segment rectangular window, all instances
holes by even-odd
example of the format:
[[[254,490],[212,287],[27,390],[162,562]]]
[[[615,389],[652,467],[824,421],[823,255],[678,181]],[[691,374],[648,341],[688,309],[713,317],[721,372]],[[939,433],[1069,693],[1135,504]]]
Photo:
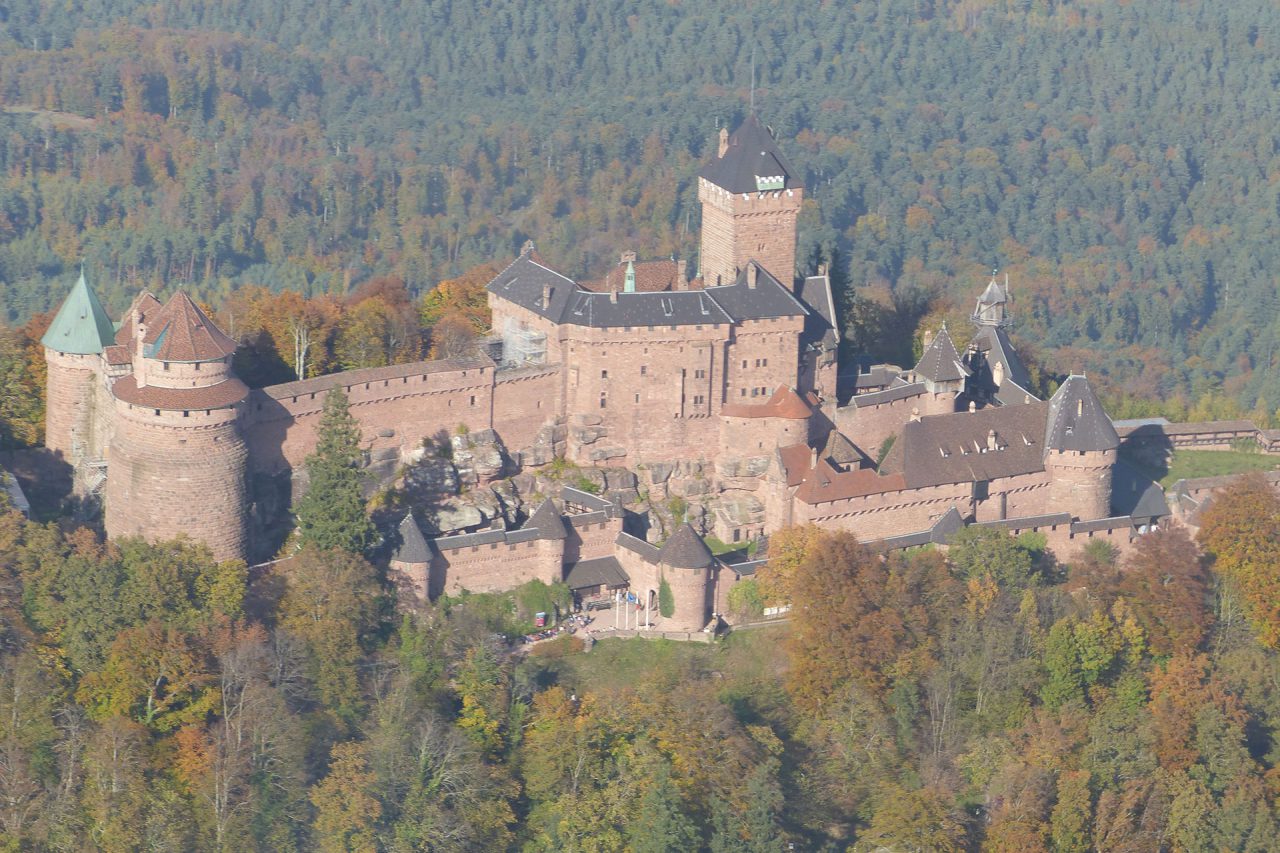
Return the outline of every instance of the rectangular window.
[[[705,369],[695,369],[695,378],[702,379],[706,377],[706,373]]]
[[[193,368],[197,371],[201,370],[201,363],[196,361]]]
[[[608,377],[608,373],[607,369],[602,369],[601,372],[601,379],[607,379]]]
[[[603,409],[607,407],[607,400],[606,396],[602,394],[599,401],[599,407]]]
[[[640,395],[635,393],[634,397],[634,401],[637,405],[640,401]]]
[[[742,369],[745,369],[744,370],[748,367],[748,363],[746,359],[745,358],[742,362]]]
[[[647,365],[641,365],[640,370],[640,376],[647,376]]]
[[[695,395],[693,399],[693,403],[698,406],[703,405],[705,400],[704,396],[700,395]]]
[[[170,363],[168,362],[163,362],[163,371],[165,372],[169,372],[170,368]]]
[[[476,398],[473,394],[470,397],[470,405],[474,406],[476,403]]]

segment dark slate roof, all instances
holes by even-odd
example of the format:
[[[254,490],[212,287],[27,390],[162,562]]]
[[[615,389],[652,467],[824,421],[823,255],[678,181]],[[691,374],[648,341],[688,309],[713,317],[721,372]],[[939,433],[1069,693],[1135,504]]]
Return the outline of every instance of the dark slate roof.
[[[663,292],[598,293],[577,289],[569,296],[566,307],[557,321],[562,323],[599,328],[730,324],[733,320],[707,291],[699,290]]]
[[[714,562],[714,556],[704,541],[687,521],[677,529],[661,548],[658,556],[661,563],[674,568],[696,569],[710,567]]]
[[[650,563],[658,562],[660,554],[660,549],[648,542],[626,533],[622,532],[615,538],[615,544],[637,554]]]
[[[430,562],[432,557],[431,549],[414,517],[409,512],[398,526],[400,542],[392,558],[395,561],[410,564],[426,564]]]
[[[975,346],[984,353],[992,370],[998,362],[1004,367],[1005,383],[999,388],[1001,401],[1006,404],[1022,402],[1032,383],[1028,371],[1015,350],[1004,328],[987,325],[979,327],[971,342]],[[1004,388],[1010,381],[1019,388],[1015,390]],[[1017,396],[1012,398],[1011,393]]]
[[[555,540],[567,538],[567,532],[563,520],[551,500],[544,500],[521,528],[523,530],[536,530],[539,534],[538,539]]]
[[[565,575],[565,583],[572,589],[580,589],[603,585],[613,587],[629,585],[629,576],[615,557],[607,556],[577,562],[570,566]]]
[[[561,490],[561,500],[586,508],[587,510],[608,512],[614,508],[614,504],[610,501],[597,495],[565,485]]]
[[[114,342],[115,329],[95,293],[89,286],[82,271],[79,278],[62,304],[41,341],[42,345],[57,352],[84,355],[101,353]]]
[[[559,322],[567,310],[571,297],[581,291],[573,281],[538,262],[530,249],[524,252],[487,286],[487,290],[521,306],[543,317]],[[544,286],[550,289],[550,299],[548,304],[544,304]]]
[[[1085,377],[1073,374],[1063,384],[1048,403],[1049,412],[1044,435],[1044,444],[1047,449],[1070,451],[1102,451],[1118,448],[1120,441],[1117,432]]]
[[[1168,515],[1169,511],[1164,490],[1155,482],[1136,468],[1120,459],[1113,468],[1111,500],[1111,512],[1117,516],[1129,516],[1142,519],[1156,518]]]
[[[720,187],[735,193],[756,192],[759,188],[756,177],[783,177],[785,189],[795,189],[803,186],[798,174],[779,148],[773,136],[754,114],[750,114],[740,127],[729,136],[727,148],[723,156],[717,156],[700,172],[700,176]]]
[[[944,326],[933,339],[913,371],[918,377],[935,382],[961,381],[968,375],[968,371],[960,361],[960,357],[948,332]]]
[[[741,270],[732,284],[711,287],[704,290],[730,317],[737,321],[767,319],[807,315],[808,311],[792,292],[755,261],[747,262],[756,269],[756,285],[753,289],[748,283],[749,273],[746,267]]]
[[[1007,303],[1008,299],[1006,291],[993,277],[984,291],[978,299],[979,306],[990,306]]]
[[[802,343],[819,346],[825,350],[835,349],[838,345],[839,337],[835,305],[829,275],[804,277],[797,285],[795,295],[809,310],[806,318]]]
[[[931,416],[906,423],[880,468],[881,474],[902,474],[907,488],[917,488],[944,484],[983,481],[1042,471],[1044,466],[1042,437],[1044,433],[1049,404],[1039,401],[1028,405],[986,408],[977,411]],[[994,429],[997,449],[988,449],[988,436]]]
[[[879,391],[856,395],[849,401],[849,405],[856,409],[865,408],[897,401],[924,394],[926,390],[923,383],[915,382],[898,385]]]

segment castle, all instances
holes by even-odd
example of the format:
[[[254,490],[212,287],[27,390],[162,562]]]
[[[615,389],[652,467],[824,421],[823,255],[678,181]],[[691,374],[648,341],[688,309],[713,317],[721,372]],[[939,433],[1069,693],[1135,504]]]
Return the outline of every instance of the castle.
[[[147,292],[137,297],[120,324],[112,323],[82,274],[43,339],[48,365],[47,446],[74,466],[81,489],[103,491],[107,534],[168,538],[182,533],[206,542],[219,558],[255,558],[255,518],[270,501],[260,484],[290,478],[311,451],[326,391],[344,387],[372,459],[419,459],[424,443],[460,431],[496,433],[516,470],[536,470],[561,458],[581,466],[621,466],[636,472],[649,501],[678,499],[700,523],[676,528],[659,548],[629,528],[624,507],[576,489],[565,489],[517,525],[425,535],[411,514],[401,523],[392,565],[417,595],[509,588],[531,578],[566,582],[590,596],[628,588],[649,612],[665,583],[677,600],[670,626],[695,631],[724,606],[726,589],[752,569],[716,560],[699,533],[742,544],[786,525],[812,523],[897,548],[937,541],[967,522],[1043,532],[1054,549],[1069,550],[1097,537],[1123,547],[1166,512],[1159,489],[1116,461],[1120,438],[1084,376],[1070,376],[1049,401],[1039,400],[1006,332],[1012,319],[1008,289],[993,279],[976,301],[974,341],[960,354],[945,327],[930,336],[915,368],[858,377],[854,395],[841,400],[837,385],[838,320],[829,276],[795,276],[796,225],[805,189],[771,133],[752,115],[733,135],[721,130],[717,154],[699,175],[702,227],[699,273],[674,260],[642,261],[629,251],[599,280],[576,282],[548,267],[531,244],[487,286],[494,336],[476,357],[358,370],[250,390],[231,371],[236,345],[181,291],[162,304]]]

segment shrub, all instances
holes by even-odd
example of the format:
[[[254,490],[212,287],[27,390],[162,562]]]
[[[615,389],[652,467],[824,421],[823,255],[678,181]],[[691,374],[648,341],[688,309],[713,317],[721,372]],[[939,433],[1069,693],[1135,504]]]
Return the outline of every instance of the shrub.
[[[675,605],[673,593],[667,581],[664,579],[660,582],[659,591],[659,612],[663,618],[671,618],[675,612]]]

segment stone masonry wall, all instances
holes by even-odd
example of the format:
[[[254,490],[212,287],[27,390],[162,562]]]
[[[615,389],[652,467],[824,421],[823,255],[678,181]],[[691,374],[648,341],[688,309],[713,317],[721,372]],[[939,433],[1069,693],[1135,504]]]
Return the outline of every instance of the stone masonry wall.
[[[401,377],[343,385],[350,402],[350,410],[360,423],[364,443],[375,453],[393,449],[405,458],[422,446],[423,440],[451,436],[461,424],[473,431],[491,428],[493,406],[493,368],[489,366],[437,370],[437,363],[423,362],[423,372]],[[304,390],[316,380],[260,389],[249,394],[243,428],[253,470],[268,473],[299,467],[314,448],[326,389]],[[350,378],[352,374],[339,374],[329,378],[336,384]],[[302,394],[287,394],[296,385],[304,389]]]
[[[1046,468],[1051,474],[1050,500],[1059,512],[1068,512],[1078,519],[1094,519],[1107,517],[1110,513],[1110,503],[1113,467],[1116,461],[1116,452],[1112,450],[1104,452],[1051,451],[1046,458]]]
[[[736,328],[726,358],[725,403],[730,404],[763,403],[780,386],[796,387],[800,380],[798,337],[803,327],[803,318],[790,317],[745,322]]]
[[[61,454],[65,461],[73,462],[82,457],[90,458],[88,451],[94,432],[91,416],[94,411],[94,387],[100,380],[98,369],[102,359],[96,355],[62,354],[46,348],[45,352],[48,369],[46,415],[45,446],[51,451]]]
[[[512,589],[536,578],[548,584],[562,580],[562,561],[558,553],[551,556],[545,546],[550,543],[535,541],[515,543],[496,543],[445,550],[434,556],[429,573],[432,598],[442,594],[457,595],[464,591],[477,592],[497,592]]]
[[[559,365],[547,366],[497,372],[493,395],[493,410],[492,425],[502,438],[504,445],[513,452],[526,448],[535,443],[540,429],[548,422],[556,418],[560,411],[561,370]]]
[[[185,416],[180,412],[160,412],[116,401],[114,432],[108,452],[108,471],[105,500],[105,527],[110,538],[140,534],[155,542],[183,535],[207,543],[217,559],[244,559],[246,549],[245,512],[246,495],[245,480],[247,450],[237,428],[236,409],[194,411]]]
[[[835,421],[839,430],[857,446],[874,458],[886,439],[897,434],[916,412],[921,416],[954,412],[954,394],[933,394],[925,392],[918,395],[886,403],[864,407],[843,406],[835,410]]]
[[[795,276],[796,220],[803,201],[803,189],[733,194],[703,179],[699,179],[699,199],[702,203],[701,269],[708,286],[732,281],[737,271],[754,259],[788,288],[792,287]]]

